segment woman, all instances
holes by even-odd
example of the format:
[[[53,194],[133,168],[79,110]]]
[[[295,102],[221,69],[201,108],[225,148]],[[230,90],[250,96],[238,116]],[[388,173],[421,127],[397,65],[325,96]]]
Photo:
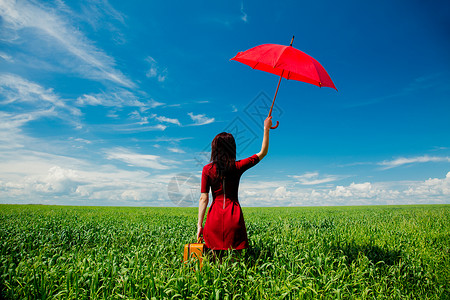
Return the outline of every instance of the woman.
[[[266,156],[268,152],[269,140],[269,131],[272,124],[271,116],[264,121],[264,133],[262,145],[260,152],[240,161],[236,161],[236,145],[233,136],[229,133],[222,132],[215,137],[211,145],[211,162],[204,166],[202,173],[201,191],[201,195],[199,203],[198,224],[197,238],[199,239],[203,235],[206,246],[213,250],[226,250],[230,249],[239,250],[245,249],[249,246],[245,224],[242,211],[238,201],[238,190],[240,177],[246,170],[254,166]],[[209,191],[211,187],[213,197],[213,201],[209,209],[204,228],[202,225],[205,213],[209,200]]]

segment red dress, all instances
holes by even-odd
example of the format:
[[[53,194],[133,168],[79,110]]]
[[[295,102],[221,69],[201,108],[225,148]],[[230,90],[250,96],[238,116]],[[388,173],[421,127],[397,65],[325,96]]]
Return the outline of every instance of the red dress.
[[[245,159],[235,162],[236,167],[232,174],[227,176],[225,180],[225,208],[223,208],[224,204],[224,195],[223,182],[217,175],[215,164],[210,163],[204,166],[202,173],[201,189],[201,193],[209,193],[210,186],[212,190],[213,201],[209,209],[203,231],[203,236],[207,247],[214,250],[243,249],[249,247],[246,229],[242,211],[238,199],[238,191],[240,176],[247,170],[255,165],[259,162],[259,157],[255,154]]]

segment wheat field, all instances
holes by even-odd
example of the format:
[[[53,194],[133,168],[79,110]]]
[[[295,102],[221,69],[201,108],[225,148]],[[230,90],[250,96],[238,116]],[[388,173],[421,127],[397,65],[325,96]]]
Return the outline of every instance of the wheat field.
[[[184,244],[195,241],[197,208],[166,208],[90,207],[23,205],[0,205],[0,298],[13,299],[450,299],[450,205],[330,207],[254,208],[243,208],[251,247],[239,255],[230,251],[220,264],[206,255],[202,270],[194,259],[187,263],[182,262]]]

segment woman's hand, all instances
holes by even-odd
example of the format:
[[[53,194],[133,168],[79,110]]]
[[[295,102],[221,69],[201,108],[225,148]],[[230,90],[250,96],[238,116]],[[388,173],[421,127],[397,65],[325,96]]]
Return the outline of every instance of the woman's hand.
[[[203,235],[203,228],[202,226],[198,226],[197,236],[197,240],[200,240],[202,235]]]
[[[267,130],[271,128],[272,126],[272,116],[269,116],[265,119],[264,124],[264,129],[268,129]]]

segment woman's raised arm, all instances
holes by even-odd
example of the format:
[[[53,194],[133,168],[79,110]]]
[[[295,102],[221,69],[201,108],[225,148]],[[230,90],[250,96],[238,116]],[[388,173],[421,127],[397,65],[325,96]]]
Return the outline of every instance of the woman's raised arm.
[[[264,122],[264,133],[262,145],[261,150],[257,155],[259,158],[259,160],[261,160],[266,156],[268,152],[269,142],[269,133],[270,129],[272,126],[272,116],[270,116],[266,118]]]

